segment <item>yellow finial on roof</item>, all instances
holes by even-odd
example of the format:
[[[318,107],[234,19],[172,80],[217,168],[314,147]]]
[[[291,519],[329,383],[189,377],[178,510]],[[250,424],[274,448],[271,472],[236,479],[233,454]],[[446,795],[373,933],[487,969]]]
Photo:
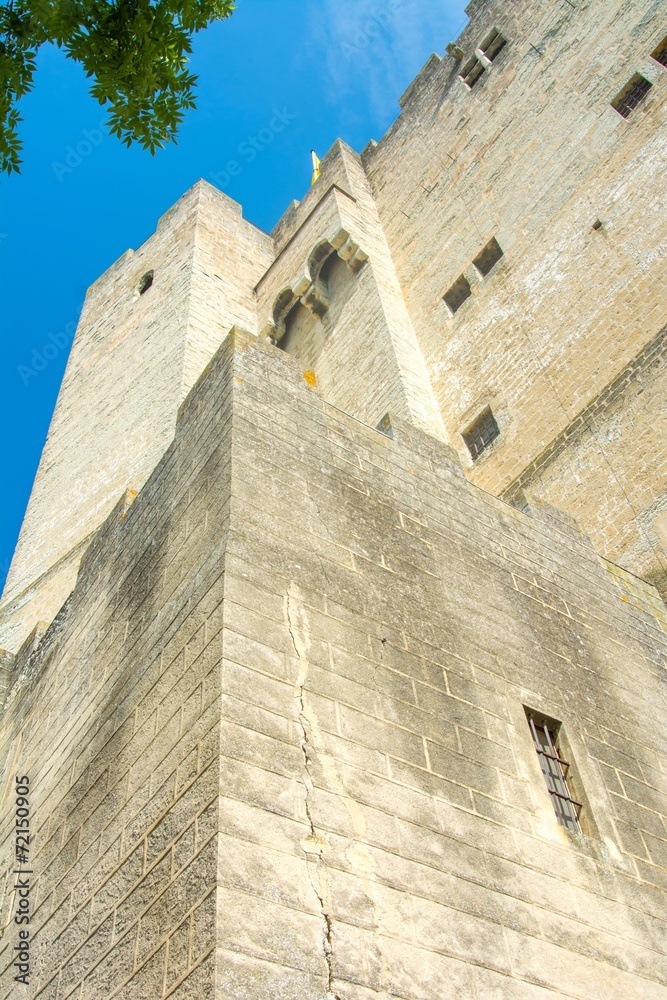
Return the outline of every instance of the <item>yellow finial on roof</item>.
[[[313,170],[311,182],[311,185],[315,184],[321,173],[320,168],[320,161],[316,154],[314,150],[311,150]]]

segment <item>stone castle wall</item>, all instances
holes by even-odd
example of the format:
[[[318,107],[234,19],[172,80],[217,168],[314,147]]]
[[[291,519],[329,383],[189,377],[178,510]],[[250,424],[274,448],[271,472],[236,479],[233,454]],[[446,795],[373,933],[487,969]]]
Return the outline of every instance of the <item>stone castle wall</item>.
[[[667,555],[654,522],[666,510],[664,448],[667,426],[657,407],[629,396],[608,413],[599,407],[582,444],[580,418],[628,366],[635,382],[647,377],[658,395],[665,396],[664,368],[644,373],[641,366],[648,344],[663,336],[667,317],[662,292],[667,275],[667,224],[662,207],[666,161],[667,69],[649,55],[667,34],[664,6],[655,1],[564,4],[560,2],[510,4],[491,1],[470,6],[471,21],[458,42],[460,54],[432,58],[402,100],[402,114],[378,146],[373,144],[362,155],[401,286],[424,355],[449,436],[472,480],[499,496],[522,479],[526,488],[565,508],[585,525],[597,549],[627,568],[667,586]],[[502,434],[474,465],[460,434],[489,403]],[[459,76],[494,27],[508,42],[470,90]],[[635,72],[653,83],[645,101],[625,120],[609,104]],[[505,255],[484,278],[472,262],[493,237]],[[453,316],[442,297],[462,274],[473,292]],[[550,465],[548,452],[559,439],[576,434],[576,444]],[[539,478],[524,475],[537,462]]]
[[[321,180],[266,234],[243,220],[240,207],[202,181],[164,217],[156,234],[135,254],[127,253],[89,292],[3,599],[0,641],[15,651],[37,621],[50,622],[72,588],[81,553],[123,489],[141,486],[171,438],[178,406],[233,323],[239,323],[303,359],[327,400],[373,425],[389,410],[454,445],[471,481],[511,500],[520,491],[562,507],[585,526],[600,553],[665,589],[665,421],[656,403],[664,393],[664,285],[667,241],[662,203],[666,68],[650,54],[667,31],[656,2],[565,5],[552,2],[509,7],[489,0],[470,9],[471,23],[444,59],[434,55],[403,97],[401,115],[379,144],[370,143],[361,158],[339,141],[324,159]],[[474,463],[461,434],[490,405],[501,434]],[[647,98],[626,120],[609,103],[636,71],[652,83]],[[463,276],[472,292],[454,315],[442,297]],[[503,255],[485,276],[473,262],[493,239]],[[491,62],[480,51],[495,30],[507,41]],[[139,297],[137,283],[150,264],[156,288]],[[461,78],[473,58],[483,73],[471,89]]]
[[[548,1000],[667,1000],[667,754],[664,688],[667,620],[658,594],[666,536],[660,403],[664,395],[663,214],[660,209],[667,71],[649,54],[667,30],[658,3],[483,3],[470,6],[471,23],[446,57],[432,57],[405,95],[396,125],[360,156],[338,141],[322,162],[322,177],[267,235],[243,219],[240,207],[202,181],[182,197],[139,251],[126,253],[89,291],[2,604],[0,672],[0,758],[3,763],[0,1000],[16,997],[13,774],[29,774],[32,789],[31,996],[46,1000],[209,998],[217,1000]],[[572,793],[583,803],[578,834],[559,826],[528,727],[527,710],[560,722]],[[501,434],[474,464],[461,435],[484,406],[492,406]],[[626,121],[608,104],[635,71],[654,82],[646,99]],[[462,274],[472,295],[453,314],[442,298]],[[484,277],[473,262],[493,238],[504,254]],[[492,62],[479,50],[494,28],[508,40]],[[460,78],[475,53],[483,74],[470,90]],[[149,270],[154,282],[142,296],[138,284]]]
[[[197,184],[162,218],[155,234],[135,252],[128,251],[89,289],[5,589],[0,620],[1,644],[15,650],[38,621],[51,622],[74,585],[79,563],[92,536],[127,488],[140,489],[173,437],[178,408],[232,324],[238,322],[255,330],[253,285],[269,264],[270,238],[241,218],[240,207],[206,183]],[[153,285],[141,296],[138,290],[142,277],[150,271],[154,272]]]
[[[649,591],[601,562],[583,535],[556,521],[528,516],[467,483],[447,446],[396,419],[377,432],[319,399],[291,358],[238,332],[227,340],[183,406],[175,439],[137,499],[121,503],[88,548],[72,598],[32,655],[15,662],[2,733],[8,770],[30,774],[34,828],[31,998],[180,998],[324,1000],[328,998],[540,998],[555,994],[585,1000],[667,997],[665,733],[660,612]],[[568,834],[557,823],[528,728],[525,707],[562,720],[577,793],[583,801],[582,834]],[[13,864],[5,862],[0,997],[13,999]],[[4,794],[2,858],[11,857],[13,800]]]

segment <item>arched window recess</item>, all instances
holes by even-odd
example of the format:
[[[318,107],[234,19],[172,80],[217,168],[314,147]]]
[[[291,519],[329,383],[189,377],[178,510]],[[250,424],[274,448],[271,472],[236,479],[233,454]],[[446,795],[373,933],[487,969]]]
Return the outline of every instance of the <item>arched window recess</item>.
[[[289,317],[294,315],[297,305],[303,305],[316,319],[322,319],[329,309],[331,296],[327,277],[331,272],[332,262],[339,258],[355,274],[368,259],[368,256],[350,236],[348,232],[340,229],[332,239],[318,242],[308,255],[305,268],[299,280],[291,286],[286,287],[277,295],[272,312],[272,318],[261,331],[261,336],[275,344],[279,344],[285,335]]]

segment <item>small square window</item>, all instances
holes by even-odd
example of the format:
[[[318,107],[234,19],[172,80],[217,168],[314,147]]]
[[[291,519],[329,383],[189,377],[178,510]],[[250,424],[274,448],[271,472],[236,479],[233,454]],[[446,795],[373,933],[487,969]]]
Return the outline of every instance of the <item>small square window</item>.
[[[456,313],[465,300],[471,295],[471,288],[469,283],[465,277],[461,275],[448,290],[444,295],[443,298],[452,315]]]
[[[473,264],[482,276],[486,276],[503,256],[503,251],[495,238],[492,238],[486,245],[477,257],[473,259]]]
[[[480,50],[489,61],[493,62],[494,60],[507,43],[507,40],[495,28],[491,32],[480,46]]]
[[[482,454],[501,433],[491,410],[488,406],[465,432],[461,434],[474,462]]]
[[[567,829],[573,832],[582,832],[579,820],[582,806],[572,795],[568,786],[567,775],[570,763],[563,758],[559,746],[559,735],[561,726],[559,722],[527,711],[528,720],[536,751],[539,757],[541,768],[558,822]]]
[[[462,69],[459,76],[471,90],[479,80],[485,71],[483,64],[474,55]]]
[[[665,67],[667,67],[667,35],[651,53],[651,57],[660,64]]]
[[[611,103],[612,108],[623,117],[627,118],[642,100],[644,100],[652,86],[650,82],[639,74],[635,74],[628,82],[623,89]]]
[[[154,278],[154,271],[150,270],[144,274],[139,283],[138,290],[140,295],[144,295],[152,285]]]

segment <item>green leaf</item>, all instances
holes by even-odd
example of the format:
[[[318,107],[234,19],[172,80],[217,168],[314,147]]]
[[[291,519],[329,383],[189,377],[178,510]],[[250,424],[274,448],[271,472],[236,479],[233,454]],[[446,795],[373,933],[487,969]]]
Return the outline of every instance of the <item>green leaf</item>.
[[[17,0],[0,8],[0,169],[7,174],[20,169],[21,144],[16,130],[20,120],[16,106],[19,99],[32,89],[38,48],[49,40],[63,49],[68,57],[79,63],[91,83],[90,94],[100,105],[109,107],[108,130],[127,146],[136,143],[153,154],[169,142],[174,142],[185,111],[195,107],[194,91],[197,77],[186,71],[192,35],[217,20],[228,18],[236,7],[230,0],[53,0]]]

